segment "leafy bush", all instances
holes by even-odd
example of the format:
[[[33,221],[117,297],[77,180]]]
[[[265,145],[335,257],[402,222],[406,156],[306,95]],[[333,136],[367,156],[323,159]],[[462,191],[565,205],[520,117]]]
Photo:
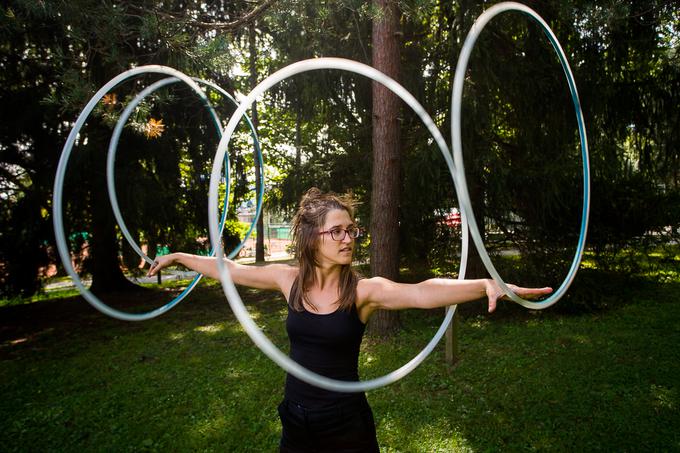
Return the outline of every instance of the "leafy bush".
[[[250,223],[243,222],[233,219],[229,219],[225,221],[223,236],[224,246],[227,252],[232,250],[244,239],[247,232],[250,227]],[[256,231],[254,228],[251,234],[252,239],[256,237]]]

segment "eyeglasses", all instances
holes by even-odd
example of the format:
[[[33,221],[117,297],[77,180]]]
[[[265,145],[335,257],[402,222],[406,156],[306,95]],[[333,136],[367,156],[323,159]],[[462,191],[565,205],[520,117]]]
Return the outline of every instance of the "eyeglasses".
[[[353,226],[346,229],[340,228],[334,228],[327,231],[322,231],[318,234],[330,234],[331,238],[336,241],[343,241],[348,234],[351,239],[357,239],[361,234],[361,230]]]

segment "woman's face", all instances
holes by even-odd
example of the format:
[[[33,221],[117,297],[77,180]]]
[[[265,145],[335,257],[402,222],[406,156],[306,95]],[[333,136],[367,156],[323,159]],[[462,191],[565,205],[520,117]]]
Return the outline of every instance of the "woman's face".
[[[355,240],[351,238],[349,234],[346,234],[346,230],[356,226],[353,220],[345,209],[335,209],[328,212],[323,226],[320,228],[317,251],[317,262],[322,265],[333,264],[345,265],[351,264],[353,251]],[[332,238],[331,231],[335,231],[336,237],[345,237],[338,241]]]

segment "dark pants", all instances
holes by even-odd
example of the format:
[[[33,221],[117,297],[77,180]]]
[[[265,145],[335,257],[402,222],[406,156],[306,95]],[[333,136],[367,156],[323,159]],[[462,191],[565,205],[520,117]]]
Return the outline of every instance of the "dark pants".
[[[280,453],[322,452],[367,453],[379,452],[374,420],[371,408],[362,394],[361,398],[354,398],[323,409],[308,409],[298,404],[285,399],[279,406],[278,410],[282,425],[282,435],[280,445]]]

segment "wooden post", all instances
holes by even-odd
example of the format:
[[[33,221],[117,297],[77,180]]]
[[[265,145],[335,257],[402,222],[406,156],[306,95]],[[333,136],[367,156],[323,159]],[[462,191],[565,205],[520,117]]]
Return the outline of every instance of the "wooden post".
[[[460,358],[460,347],[458,339],[460,328],[460,314],[455,313],[450,324],[447,328],[445,335],[445,360],[447,364],[454,365]]]

